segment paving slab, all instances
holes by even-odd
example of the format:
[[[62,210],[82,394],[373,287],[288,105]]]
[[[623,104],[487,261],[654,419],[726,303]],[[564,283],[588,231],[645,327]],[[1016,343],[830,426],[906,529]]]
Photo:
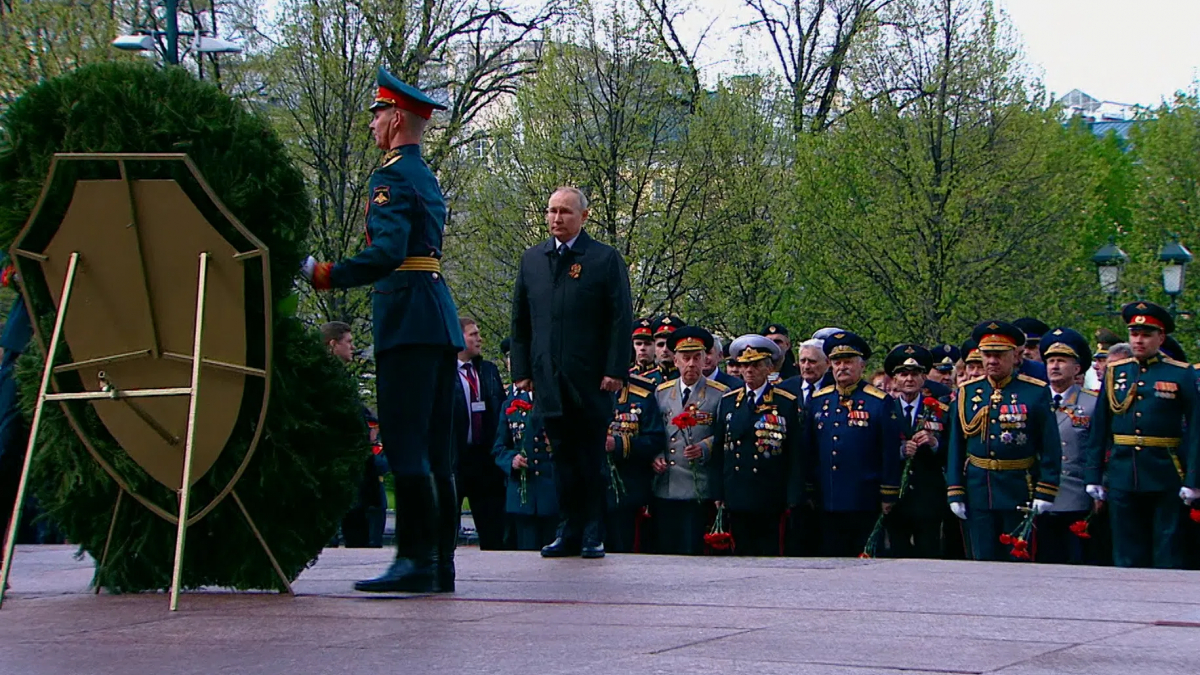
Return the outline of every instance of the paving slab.
[[[166,594],[113,595],[89,590],[93,562],[65,546],[19,546],[9,593],[0,614],[0,675],[234,673],[245,675],[403,672],[516,674],[683,673],[883,675],[962,674],[1038,675],[1056,673],[1089,675],[1197,673],[1200,662],[1200,573],[1190,572],[911,560],[764,559],[612,555],[599,561],[541,559],[536,553],[460,551],[458,593],[451,595],[369,595],[353,592],[353,581],[385,569],[392,554],[386,550],[330,549],[294,583],[296,597],[273,593],[232,593],[213,588],[183,595],[178,612],[168,613]]]

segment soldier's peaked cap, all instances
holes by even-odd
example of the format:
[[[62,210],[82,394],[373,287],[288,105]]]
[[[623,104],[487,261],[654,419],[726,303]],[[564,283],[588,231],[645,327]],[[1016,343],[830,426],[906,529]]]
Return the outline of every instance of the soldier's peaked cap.
[[[377,93],[369,109],[373,111],[381,108],[395,107],[407,110],[425,119],[430,119],[433,110],[447,110],[446,106],[438,103],[417,88],[402,82],[381,66],[378,70],[377,79]]]

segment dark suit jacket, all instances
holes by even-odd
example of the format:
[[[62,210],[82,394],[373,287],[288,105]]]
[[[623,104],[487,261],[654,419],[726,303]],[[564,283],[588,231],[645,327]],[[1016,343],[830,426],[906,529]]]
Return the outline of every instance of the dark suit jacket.
[[[472,361],[479,375],[480,385],[480,398],[486,405],[483,418],[481,438],[475,438],[471,444],[467,443],[468,430],[470,423],[469,407],[456,371],[454,385],[455,396],[454,435],[460,467],[481,463],[489,467],[494,462],[491,455],[499,425],[504,412],[503,408],[507,393],[497,367],[492,363],[476,356]],[[456,369],[459,363],[456,359]]]
[[[523,254],[513,296],[510,356],[514,381],[533,378],[537,413],[545,417],[558,417],[570,412],[608,421],[614,409],[614,396],[599,389],[603,376],[625,381],[628,376],[630,335],[633,321],[627,268],[619,252],[581,232],[572,247],[555,266],[557,243],[552,240],[531,247]]]

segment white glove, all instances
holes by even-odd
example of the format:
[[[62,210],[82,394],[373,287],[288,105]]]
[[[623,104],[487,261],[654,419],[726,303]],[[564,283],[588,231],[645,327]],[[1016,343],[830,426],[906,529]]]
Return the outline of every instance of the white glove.
[[[1106,491],[1101,485],[1086,485],[1086,493],[1095,500],[1102,501],[1106,501]]]
[[[1189,505],[1200,497],[1200,490],[1193,489],[1185,486],[1186,487],[1181,487],[1179,494],[1184,503]]]
[[[1035,514],[1039,515],[1050,510],[1053,502],[1040,499],[1034,499],[1032,505],[1032,509]]]
[[[315,258],[310,255],[303,262],[300,269],[302,275],[307,281],[311,282],[313,278],[314,273],[317,262]]]
[[[960,502],[951,502],[950,507],[951,511],[960,519],[965,520],[967,519],[967,509],[964,503]]]

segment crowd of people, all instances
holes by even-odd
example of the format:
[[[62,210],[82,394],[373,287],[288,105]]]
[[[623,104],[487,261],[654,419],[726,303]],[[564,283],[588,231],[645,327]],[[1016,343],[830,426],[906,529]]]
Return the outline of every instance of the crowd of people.
[[[1197,375],[1173,338],[1171,315],[1151,302],[1127,305],[1128,342],[1103,329],[1094,345],[1071,328],[1051,328],[1033,318],[984,322],[960,345],[899,344],[886,353],[881,370],[869,375],[863,370],[873,351],[863,338],[842,328],[824,328],[794,346],[788,328],[778,323],[728,342],[671,314],[636,321],[630,338],[632,366],[617,396],[606,439],[604,545],[606,551],[696,555],[882,556],[1174,567],[1195,566],[1196,513],[1188,508],[1195,486]],[[560,519],[555,463],[533,393],[501,382],[499,369],[483,359],[477,324],[460,318],[466,348],[459,354],[456,428],[460,490],[468,499],[482,550],[539,550],[555,541]],[[1088,370],[1101,384],[1101,392],[1085,387]],[[509,339],[501,345],[508,371]]]

